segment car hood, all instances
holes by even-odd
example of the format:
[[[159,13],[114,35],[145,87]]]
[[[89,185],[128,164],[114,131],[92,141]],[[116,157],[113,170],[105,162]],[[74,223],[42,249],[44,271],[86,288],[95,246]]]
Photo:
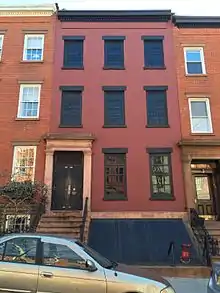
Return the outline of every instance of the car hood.
[[[117,268],[116,266],[116,271],[128,274],[133,275],[144,278],[150,279],[154,281],[159,282],[165,285],[166,286],[171,286],[169,282],[165,279],[163,278],[154,271],[152,269],[135,267],[136,266],[131,266],[122,264],[118,264]]]

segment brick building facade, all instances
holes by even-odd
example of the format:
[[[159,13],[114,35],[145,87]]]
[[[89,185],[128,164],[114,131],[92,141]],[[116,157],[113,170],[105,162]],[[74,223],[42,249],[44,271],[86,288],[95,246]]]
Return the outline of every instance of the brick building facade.
[[[193,208],[197,210],[200,215],[207,219],[219,219],[220,211],[220,203],[218,195],[220,191],[220,167],[219,162],[220,140],[220,118],[219,113],[220,107],[219,98],[220,56],[220,52],[218,48],[218,43],[220,39],[220,23],[218,19],[210,17],[187,17],[175,16],[174,19],[175,26],[174,33],[176,57],[176,63],[178,83],[182,138],[179,144],[182,151],[182,156],[184,176],[184,181],[187,205],[188,209]]]
[[[49,131],[50,112],[52,92],[52,70],[54,51],[55,18],[54,13],[56,9],[53,5],[46,5],[42,6],[34,5],[29,7],[25,6],[13,7],[0,7],[0,130],[1,134],[0,141],[0,175],[1,185],[12,175],[16,180],[31,179],[43,180],[44,176],[45,152],[44,141],[43,136]]]
[[[87,202],[90,221],[89,243],[98,250],[111,258],[126,262],[159,262],[167,258],[167,251],[170,240],[182,231],[179,241],[184,241],[187,234],[181,221],[185,211],[185,204],[180,150],[177,144],[181,137],[175,65],[174,59],[173,28],[171,11],[120,11],[116,12],[106,11],[76,11],[60,10],[56,26],[56,32],[53,95],[50,130],[46,139],[46,152],[45,181],[50,188],[48,211],[52,216],[42,221],[42,226],[51,231],[48,221],[53,221],[54,212],[63,211],[60,217],[71,211],[83,211]],[[156,240],[163,231],[167,234],[163,238],[163,244],[155,247]],[[122,248],[129,252],[123,256]],[[132,244],[125,249],[125,242]],[[151,238],[142,236],[151,233]],[[102,235],[104,244],[98,235]],[[63,226],[63,231],[68,229]]]

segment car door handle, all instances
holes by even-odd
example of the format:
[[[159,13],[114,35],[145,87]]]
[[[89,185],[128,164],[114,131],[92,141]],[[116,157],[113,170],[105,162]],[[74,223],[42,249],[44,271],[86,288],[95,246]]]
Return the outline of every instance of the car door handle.
[[[43,272],[39,274],[41,275],[39,276],[46,278],[52,278],[53,276],[54,275],[50,272]]]

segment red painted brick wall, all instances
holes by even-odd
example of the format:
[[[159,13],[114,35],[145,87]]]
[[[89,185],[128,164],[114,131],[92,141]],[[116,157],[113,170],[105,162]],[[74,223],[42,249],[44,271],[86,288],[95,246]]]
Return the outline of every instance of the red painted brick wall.
[[[43,180],[45,155],[44,150],[44,142],[41,137],[48,132],[50,116],[52,88],[52,69],[54,52],[55,16],[49,17],[0,17],[0,31],[5,31],[3,47],[3,52],[0,64],[0,174],[4,171],[9,174],[12,170],[13,148],[14,142],[21,145],[29,141],[39,141],[39,145],[37,149],[36,166],[36,179]],[[40,100],[40,119],[36,121],[20,120],[16,120],[19,97],[19,81],[43,81]],[[24,40],[24,30],[46,30],[45,36],[44,53],[44,59],[43,63],[22,63]]]
[[[210,28],[204,29],[192,28],[188,29],[184,28],[175,28],[174,31],[176,63],[178,82],[179,100],[181,116],[181,123],[182,137],[190,139],[212,139],[220,137],[220,97],[219,92],[220,70],[220,52],[219,48],[220,36],[220,29],[216,28]],[[212,118],[213,134],[207,134],[201,135],[195,134],[191,134],[188,100],[185,94],[194,94],[197,98],[197,95],[209,97]],[[204,48],[204,55],[206,71],[206,76],[185,76],[184,57],[183,48],[191,45],[192,46]]]
[[[177,84],[174,58],[172,25],[167,23],[62,23],[57,21],[56,37],[55,68],[51,125],[51,132],[60,133],[81,132],[94,134],[96,138],[93,147],[92,188],[92,211],[184,211],[183,179],[181,166],[180,151],[176,145],[181,138],[177,92]],[[147,147],[173,147],[172,162],[175,201],[150,201],[150,192],[149,158],[146,151]],[[127,183],[128,201],[103,201],[104,191],[104,157],[102,153],[102,148],[114,148],[123,147],[128,148],[127,161]],[[83,100],[83,129],[59,128],[61,93],[58,88],[62,85],[84,85]],[[170,128],[160,129],[154,129],[146,128],[146,94],[142,86],[168,85],[168,111]],[[104,99],[102,89],[103,85],[117,86],[118,85],[127,86],[125,97],[126,120],[127,128],[111,129],[102,128],[104,121]],[[121,35],[126,36],[125,47],[125,70],[103,70],[104,48],[102,37],[107,35]],[[164,45],[166,70],[143,70],[144,60],[144,51],[141,35],[165,35]],[[85,35],[84,50],[84,70],[62,70],[63,60],[63,35]]]

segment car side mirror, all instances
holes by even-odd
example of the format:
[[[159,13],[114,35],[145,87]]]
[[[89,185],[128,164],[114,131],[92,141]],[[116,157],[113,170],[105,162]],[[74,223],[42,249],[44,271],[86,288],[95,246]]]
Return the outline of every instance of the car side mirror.
[[[93,272],[97,270],[97,269],[93,261],[89,260],[86,260],[86,269],[91,272]]]

